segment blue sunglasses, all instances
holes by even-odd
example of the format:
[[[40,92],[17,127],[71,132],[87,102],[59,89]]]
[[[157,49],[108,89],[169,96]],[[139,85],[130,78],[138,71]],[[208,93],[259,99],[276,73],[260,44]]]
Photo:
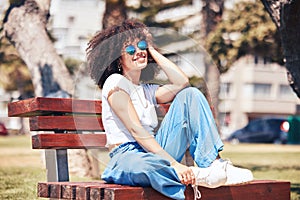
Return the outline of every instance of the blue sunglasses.
[[[148,46],[147,42],[144,40],[142,40],[137,43],[137,47],[141,50],[146,50]],[[128,53],[130,55],[134,55],[134,54],[136,51],[136,49],[134,45],[130,45],[125,48],[126,53]]]

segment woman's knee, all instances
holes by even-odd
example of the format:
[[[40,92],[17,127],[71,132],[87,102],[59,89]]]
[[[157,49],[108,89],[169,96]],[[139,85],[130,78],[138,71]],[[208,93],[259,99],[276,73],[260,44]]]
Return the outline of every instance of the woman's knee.
[[[188,87],[186,88],[185,88],[178,93],[177,96],[179,97],[183,96],[184,97],[189,97],[198,96],[200,96],[198,95],[203,96],[202,92],[198,89],[194,87]]]

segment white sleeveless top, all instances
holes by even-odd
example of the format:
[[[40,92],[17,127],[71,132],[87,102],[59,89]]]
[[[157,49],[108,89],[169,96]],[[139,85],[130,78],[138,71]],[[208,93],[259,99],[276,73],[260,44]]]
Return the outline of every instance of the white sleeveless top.
[[[157,104],[155,96],[155,92],[159,86],[155,84],[147,84],[135,85],[122,75],[118,74],[111,74],[106,80],[103,86],[102,93],[102,119],[106,134],[107,138],[107,146],[128,142],[134,142],[135,140],[121,121],[113,111],[110,106],[107,99],[109,92],[115,88],[119,88],[123,90],[128,93],[131,99],[139,118],[142,125],[150,134],[154,134],[154,129],[158,124],[157,115],[155,109],[155,107]]]

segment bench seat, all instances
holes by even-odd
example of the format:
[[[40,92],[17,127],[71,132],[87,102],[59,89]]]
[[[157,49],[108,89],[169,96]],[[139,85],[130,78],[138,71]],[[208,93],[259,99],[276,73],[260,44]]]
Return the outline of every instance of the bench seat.
[[[71,199],[102,200],[102,199],[109,200],[123,200],[127,199],[136,200],[166,200],[170,199],[151,188],[134,187],[115,184],[108,184],[102,181],[95,181],[93,182],[42,182],[38,183],[38,196],[46,198]],[[289,193],[290,183],[285,181],[260,180],[256,180],[248,183],[234,186],[221,186],[221,187],[212,189],[203,187],[197,187],[201,193],[201,200],[278,200],[286,200],[290,199],[290,191]],[[186,200],[194,200],[194,193],[192,187],[188,186],[185,192]]]

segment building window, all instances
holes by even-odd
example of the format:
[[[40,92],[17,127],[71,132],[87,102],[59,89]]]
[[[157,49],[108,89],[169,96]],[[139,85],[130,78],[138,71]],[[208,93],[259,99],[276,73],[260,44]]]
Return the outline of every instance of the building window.
[[[254,91],[253,91],[255,99],[256,98],[269,98],[271,95],[271,84],[263,84],[255,83],[254,86]]]
[[[68,25],[73,25],[75,21],[75,17],[73,16],[69,16],[68,19]]]
[[[232,87],[231,85],[233,84],[229,83],[221,83],[220,88],[220,97],[225,97],[230,96],[231,92],[231,87]]]
[[[269,57],[264,57],[254,56],[254,63],[256,66],[257,67],[269,67],[270,59]]]
[[[296,105],[296,115],[300,115],[300,105]]]
[[[254,64],[258,64],[259,60],[258,56],[254,56]]]
[[[252,84],[248,83],[250,84],[245,84],[244,89],[244,96],[248,98],[253,97],[256,99],[265,99],[270,98],[271,94],[271,89],[272,85],[270,84],[256,83]]]
[[[283,99],[287,99],[294,98],[295,96],[294,92],[293,92],[291,87],[288,85],[280,85],[279,90],[279,98]]]

